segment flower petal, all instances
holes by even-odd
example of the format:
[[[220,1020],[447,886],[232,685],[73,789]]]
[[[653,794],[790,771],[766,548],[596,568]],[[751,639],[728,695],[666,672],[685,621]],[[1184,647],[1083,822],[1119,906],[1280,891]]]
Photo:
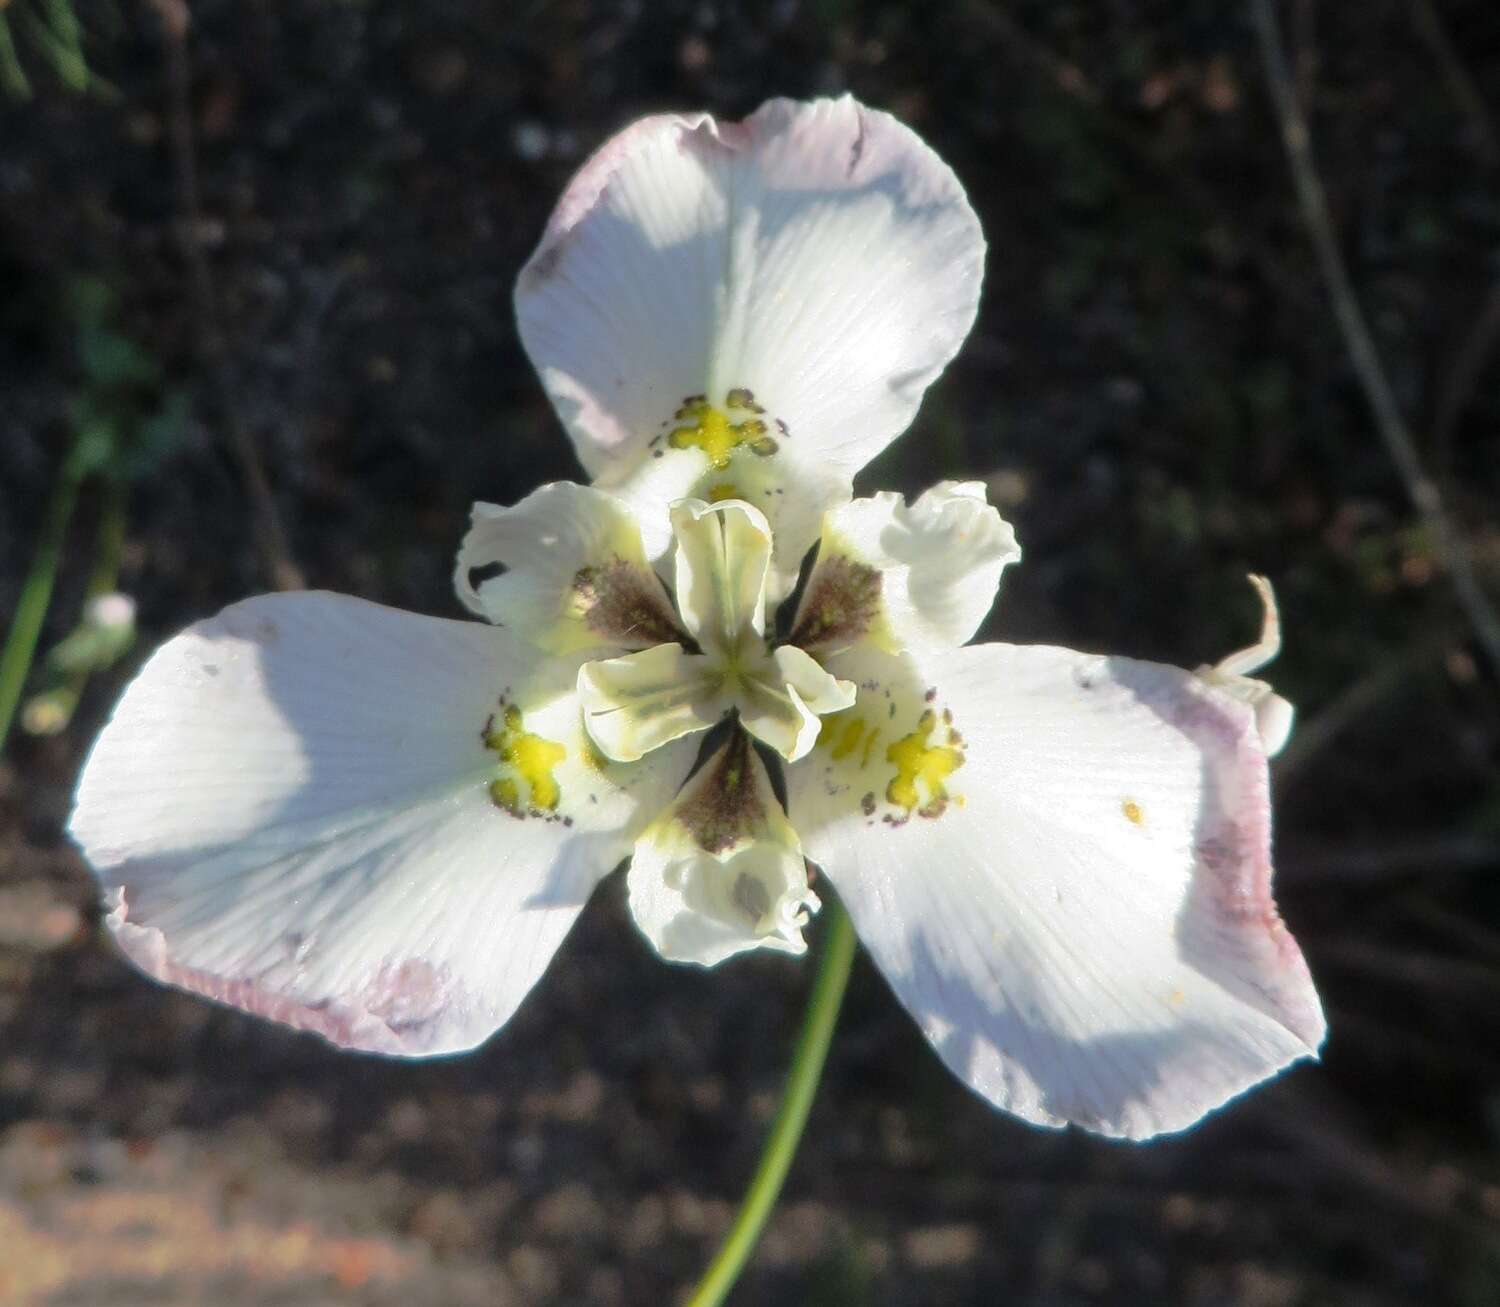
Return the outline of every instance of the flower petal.
[[[846,504],[826,514],[816,563],[807,583],[790,640],[801,648],[835,651],[868,638],[888,652],[935,652],[959,646],[970,640],[992,606],[1003,568],[1021,558],[1013,530],[986,501],[983,482],[941,482],[908,506],[899,494],[884,492]]]
[[[517,286],[516,301],[521,337],[591,476],[631,499],[638,479],[662,504],[687,495],[708,499],[708,483],[758,476],[769,463],[781,474],[764,506],[776,530],[779,575],[812,543],[820,510],[846,494],[853,475],[911,422],[923,392],[951,358],[974,321],[985,249],[977,221],[953,172],[912,132],[888,115],[846,98],[811,102],[771,100],[741,124],[721,124],[705,114],[642,119],[605,144],[570,183]],[[765,423],[731,444],[715,418],[699,435],[671,440],[695,400],[735,419],[731,401],[749,395],[744,421]],[[655,558],[668,541],[646,524],[648,555]]]
[[[320,1035],[341,1046],[401,1055],[430,1055],[472,1048],[505,1022],[542,972],[597,880],[612,868],[687,773],[691,746],[630,770],[600,764],[587,745],[573,691],[576,662],[539,658],[502,629],[409,615],[339,595],[291,594],[253,598],[193,627],[158,650],[128,689],[85,766],[69,828],[104,885],[115,939],[137,964],[160,980]]]
[[[872,653],[835,658],[829,667],[860,683],[857,707],[828,723],[829,745],[788,773],[790,815],[807,851],[836,884],[876,962],[950,1068],[988,1101],[1040,1125],[1074,1123],[1105,1134],[1138,1138],[1183,1129],[1236,1094],[1318,1050],[1325,1023],[1302,956],[1277,914],[1270,889],[1269,806],[1266,758],[1249,708],[1177,668],[1051,649],[989,645],[956,650],[920,663]]]
[[[636,650],[683,637],[663,584],[645,561],[638,527],[628,508],[613,496],[569,481],[546,484],[512,507],[476,503],[472,525],[461,546],[455,569],[455,590],[471,612],[510,629],[540,647],[561,653],[607,646]],[[506,569],[475,584],[473,572],[498,565]]]
[[[722,693],[722,680],[704,656],[686,653],[679,644],[668,644],[619,658],[589,662],[578,671],[577,686],[585,726],[594,743],[610,760],[632,763],[664,745],[713,726],[733,705]]]
[[[752,505],[736,500],[713,504],[687,498],[672,504],[670,515],[677,546],[675,561],[675,589],[684,624],[705,649],[735,654],[747,633],[758,639],[764,635],[768,569],[772,545],[771,529],[764,515]]]
[[[806,952],[801,930],[820,903],[809,887],[801,848],[774,794],[766,770],[744,732],[737,729],[684,787],[671,807],[638,839],[627,879],[630,906],[638,926],[665,959],[709,966],[740,952],[758,948],[797,954]]]
[[[1249,676],[1277,657],[1281,646],[1281,625],[1273,588],[1268,578],[1252,574],[1248,578],[1262,603],[1263,613],[1262,633],[1255,644],[1227,656],[1216,664],[1197,668],[1197,674],[1208,683],[1250,706],[1255,712],[1257,727],[1268,756],[1274,757],[1281,751],[1290,735],[1295,715],[1294,705],[1273,690],[1269,683]]]
[[[838,712],[854,704],[856,691],[852,683],[835,678],[803,650],[784,644],[742,677],[738,705],[745,729],[790,762],[801,759],[813,748],[819,736],[821,714]]]

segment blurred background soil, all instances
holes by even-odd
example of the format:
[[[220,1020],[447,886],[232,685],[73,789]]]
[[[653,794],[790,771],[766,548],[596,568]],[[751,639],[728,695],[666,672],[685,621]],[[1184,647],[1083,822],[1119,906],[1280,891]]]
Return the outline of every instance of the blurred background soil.
[[[700,107],[738,117],[768,95],[850,91],[903,117],[954,165],[981,216],[991,249],[980,322],[909,432],[862,481],[914,491],[942,477],[983,477],[1025,545],[987,633],[1199,665],[1251,640],[1258,618],[1246,571],[1275,578],[1288,638],[1274,681],[1300,708],[1299,731],[1278,767],[1279,898],[1325,995],[1332,1031],[1325,1056],[1177,1138],[1138,1148],[1031,1130],[992,1112],[941,1070],[874,971],[861,961],[803,1151],[737,1304],[1494,1304],[1500,1282],[1500,696],[1356,388],[1302,229],[1245,12],[1210,0],[986,3],[818,2],[207,0],[192,7],[185,62],[174,70],[159,3],[79,3],[90,87],[71,91],[45,35],[51,0],[12,0],[6,11],[33,98],[0,100],[0,615],[12,613],[53,488],[81,423],[102,421],[134,451],[116,476],[83,483],[43,647],[75,625],[108,515],[124,507],[120,584],[139,604],[140,639],[54,736],[15,735],[0,769],[0,1302],[8,1304],[660,1304],[691,1283],[727,1223],[771,1112],[810,972],[784,960],[738,961],[710,974],[660,965],[627,922],[618,878],[605,883],[518,1018],[474,1056],[414,1066],[351,1055],[150,985],[102,942],[88,874],[61,832],[80,759],[130,671],[162,637],[275,580],[257,524],[254,466],[305,582],[429,613],[457,615],[449,568],[473,498],[508,502],[577,468],[514,335],[509,288],[562,184],[590,148],[643,111]],[[1395,389],[1492,593],[1500,590],[1500,16],[1491,0],[1291,1],[1280,10],[1338,233]],[[173,142],[191,126],[194,197]]]

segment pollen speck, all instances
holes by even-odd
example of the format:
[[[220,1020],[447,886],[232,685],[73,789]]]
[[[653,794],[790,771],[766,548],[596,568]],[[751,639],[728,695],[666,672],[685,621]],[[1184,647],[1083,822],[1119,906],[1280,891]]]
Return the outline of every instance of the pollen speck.
[[[1135,825],[1139,826],[1143,824],[1144,818],[1143,810],[1137,802],[1131,799],[1124,799],[1121,804],[1121,810],[1126,819]]]

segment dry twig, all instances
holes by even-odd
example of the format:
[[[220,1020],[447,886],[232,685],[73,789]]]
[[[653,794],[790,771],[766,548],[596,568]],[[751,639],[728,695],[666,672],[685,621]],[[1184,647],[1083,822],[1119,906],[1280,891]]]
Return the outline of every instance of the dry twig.
[[[1432,455],[1440,477],[1451,461],[1451,441],[1460,417],[1475,393],[1490,355],[1500,338],[1500,281],[1491,288],[1477,319],[1454,358],[1439,389],[1433,423],[1431,441]]]
[[[1460,57],[1432,0],[1412,0],[1412,18],[1417,31],[1436,61],[1450,94],[1468,119],[1476,150],[1485,166],[1493,168],[1500,159],[1500,135],[1483,97]]]
[[[1177,160],[1165,156],[1152,139],[1112,113],[1103,95],[1081,69],[1035,38],[1000,5],[971,3],[966,12],[975,24],[987,30],[1011,54],[1074,103],[1089,111],[1092,125],[1151,171],[1185,206],[1198,212],[1204,222],[1231,234],[1264,279],[1293,310],[1304,311],[1309,301],[1300,281],[1262,238],[1242,226],[1224,203]]]
[[[163,28],[169,89],[169,123],[180,238],[190,275],[198,321],[199,343],[250,502],[256,541],[268,579],[276,590],[304,589],[305,581],[290,552],[258,448],[239,411],[229,379],[224,338],[220,327],[211,273],[201,240],[202,227],[193,136],[187,39],[191,18],[185,0],[150,0]]]
[[[1275,760],[1273,778],[1278,796],[1285,796],[1306,773],[1310,765],[1317,760],[1350,729],[1360,725],[1415,684],[1427,668],[1438,661],[1463,635],[1463,626],[1456,621],[1423,631],[1404,648],[1392,649],[1359,678],[1347,684],[1336,697],[1320,705],[1314,713],[1299,718],[1296,731]]]
[[[1354,370],[1364,391],[1382,439],[1449,572],[1458,597],[1497,676],[1500,676],[1500,617],[1480,585],[1463,540],[1447,510],[1437,485],[1424,469],[1414,441],[1398,407],[1337,246],[1323,188],[1312,157],[1308,129],[1300,109],[1271,0],[1250,0],[1251,15],[1259,38],[1268,85],[1291,168],[1298,199]]]
[[[1500,841],[1490,837],[1461,834],[1420,835],[1402,840],[1385,840],[1378,844],[1354,845],[1344,842],[1328,845],[1292,842],[1281,850],[1279,860],[1287,874],[1286,884],[1301,887],[1317,882],[1344,882],[1352,884],[1371,884],[1397,878],[1431,881],[1440,876],[1474,873],[1492,874],[1500,865]]]

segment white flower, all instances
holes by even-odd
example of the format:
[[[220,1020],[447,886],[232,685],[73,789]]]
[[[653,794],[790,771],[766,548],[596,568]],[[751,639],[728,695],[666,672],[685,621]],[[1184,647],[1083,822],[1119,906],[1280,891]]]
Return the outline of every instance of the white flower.
[[[708,965],[751,948],[800,953],[815,897],[805,858],[835,885],[875,961],[949,1067],[985,1099],[1030,1121],[1138,1138],[1179,1128],[1320,1046],[1324,1019],[1301,956],[1272,904],[1267,754],[1289,727],[1290,709],[1250,673],[1274,651],[1273,608],[1260,646],[1199,672],[1044,647],[968,646],[1019,549],[976,483],[942,483],[909,506],[895,494],[850,500],[852,474],[903,428],[973,320],[984,248],[955,177],[910,131],[847,99],[806,105],[776,100],[737,126],[699,116],[644,119],[607,144],[570,184],[516,293],[522,336],[595,484],[549,484],[510,509],[480,504],[457,561],[458,594],[487,624],[426,619],[327,594],[275,595],[242,602],[163,646],[129,688],[84,769],[71,829],[104,883],[115,938],[155,977],[358,1048],[414,1056],[472,1048],[505,1022],[548,963],[593,886],[626,856],[633,917],[664,958]],[[813,543],[819,548],[794,608],[782,606]]]

